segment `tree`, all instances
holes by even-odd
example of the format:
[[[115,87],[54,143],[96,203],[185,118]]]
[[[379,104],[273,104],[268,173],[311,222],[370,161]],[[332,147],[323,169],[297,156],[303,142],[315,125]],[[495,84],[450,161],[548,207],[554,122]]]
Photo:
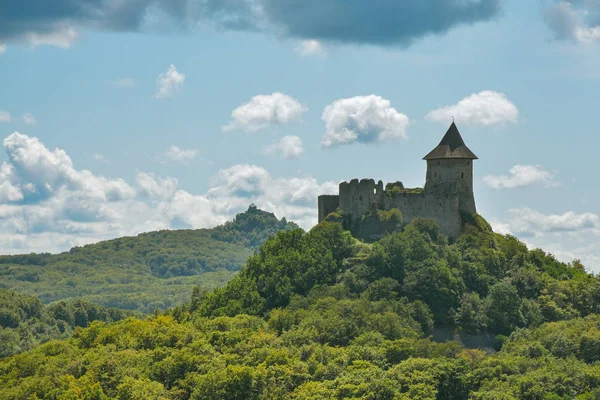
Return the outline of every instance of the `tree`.
[[[489,324],[490,330],[497,333],[508,334],[513,331],[516,327],[523,326],[525,321],[521,311],[521,301],[516,288],[507,282],[503,281],[491,287],[489,295],[487,300],[489,304],[488,312]]]

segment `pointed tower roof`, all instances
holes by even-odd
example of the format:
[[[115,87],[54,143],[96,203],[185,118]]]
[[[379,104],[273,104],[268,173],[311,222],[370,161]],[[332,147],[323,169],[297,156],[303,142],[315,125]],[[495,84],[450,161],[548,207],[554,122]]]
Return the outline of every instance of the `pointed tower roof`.
[[[479,159],[465,144],[454,122],[451,125],[439,144],[439,145],[423,158],[425,160],[454,158],[457,159]]]

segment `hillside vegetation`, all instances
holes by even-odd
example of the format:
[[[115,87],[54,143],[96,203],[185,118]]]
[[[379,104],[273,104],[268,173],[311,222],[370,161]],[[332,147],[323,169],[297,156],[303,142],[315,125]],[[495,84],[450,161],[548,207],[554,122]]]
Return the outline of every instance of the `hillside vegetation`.
[[[0,289],[0,358],[16,354],[36,347],[51,340],[69,338],[76,327],[87,327],[90,323],[95,321],[112,322],[121,320],[135,313],[116,309],[108,309],[85,301],[79,300],[70,303],[60,302],[48,307],[44,306],[36,297],[23,295],[9,290]]]
[[[484,219],[474,216],[457,242],[449,243],[433,222],[415,220],[402,233],[394,233],[371,245],[357,242],[336,223],[322,223],[307,233],[297,230],[284,231],[267,240],[226,287],[209,290],[198,286],[188,303],[144,320],[129,318],[115,323],[93,322],[88,328],[77,328],[70,340],[49,342],[33,350],[0,361],[0,398],[97,399],[350,399],[395,400],[413,399],[482,400],[515,399],[600,399],[600,283],[597,277],[587,274],[580,263],[563,264],[541,250],[530,251],[516,238],[492,233]],[[432,340],[444,334],[451,340]]]
[[[126,237],[75,248],[61,254],[36,254],[12,256],[0,256],[0,288],[11,289],[21,293],[37,296],[42,302],[47,304],[63,300],[70,301],[82,299],[107,307],[150,312],[156,309],[166,309],[182,303],[189,299],[194,287],[199,284],[209,288],[223,285],[243,266],[247,258],[270,236],[280,230],[298,228],[294,224],[251,206],[246,212],[238,215],[233,221],[212,229],[168,231],[145,233],[135,237]]]

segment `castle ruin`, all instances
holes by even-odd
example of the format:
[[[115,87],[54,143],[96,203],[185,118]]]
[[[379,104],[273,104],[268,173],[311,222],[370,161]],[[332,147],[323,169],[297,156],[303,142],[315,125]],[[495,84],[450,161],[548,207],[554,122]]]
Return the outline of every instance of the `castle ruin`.
[[[463,226],[462,215],[476,213],[476,209],[473,190],[473,160],[479,159],[465,144],[454,122],[453,122],[438,146],[423,158],[427,163],[426,181],[423,188],[406,189],[401,182],[388,183],[385,188],[381,180],[377,183],[372,179],[354,179],[349,182],[342,182],[339,186],[339,194],[318,196],[318,214],[319,222],[323,221],[332,213],[337,212],[342,216],[344,225],[349,229],[356,228],[362,223],[367,223],[372,226],[365,230],[358,229],[357,237],[372,238],[377,235],[377,227],[373,227],[373,221],[369,222],[369,216],[375,215],[379,212],[397,209],[402,213],[403,223],[408,223],[415,218],[432,219],[440,226],[440,232],[451,238],[459,238]]]

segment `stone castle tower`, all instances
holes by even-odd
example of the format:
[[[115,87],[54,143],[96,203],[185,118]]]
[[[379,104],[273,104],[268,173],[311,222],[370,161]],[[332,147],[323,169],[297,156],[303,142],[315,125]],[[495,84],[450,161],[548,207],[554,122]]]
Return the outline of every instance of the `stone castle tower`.
[[[479,159],[465,144],[454,121],[437,147],[424,157],[427,163],[426,181],[424,188],[406,189],[401,182],[388,183],[384,190],[383,181],[376,182],[372,179],[355,179],[349,182],[342,182],[339,187],[339,195],[318,196],[319,223],[331,213],[337,211],[343,216],[345,226],[360,230],[356,227],[368,221],[368,217],[374,215],[379,211],[400,210],[405,224],[415,218],[432,219],[438,224],[442,233],[452,238],[460,236],[463,224],[462,214],[476,214],[476,209],[473,188],[473,160]],[[364,229],[361,235],[373,238],[379,234],[371,219],[370,227]]]

